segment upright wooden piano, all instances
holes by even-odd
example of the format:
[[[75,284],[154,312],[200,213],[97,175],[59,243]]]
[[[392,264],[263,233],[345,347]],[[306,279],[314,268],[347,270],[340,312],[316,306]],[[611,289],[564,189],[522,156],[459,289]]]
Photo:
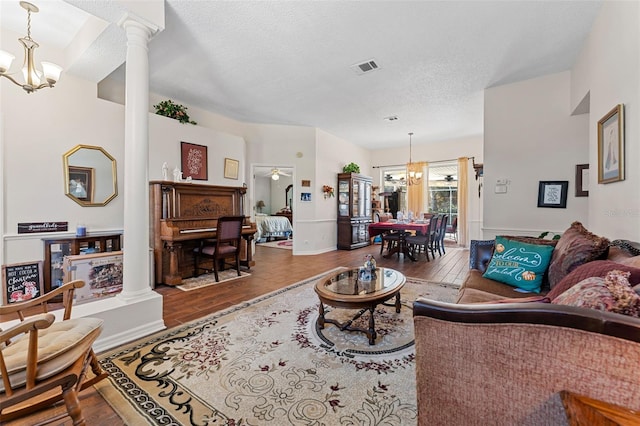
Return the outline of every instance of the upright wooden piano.
[[[193,276],[193,250],[202,238],[216,238],[217,219],[222,216],[232,216],[243,215],[246,187],[231,187],[161,181],[150,181],[150,192],[151,228],[150,233],[151,243],[154,249],[155,282],[171,285],[181,284],[183,278]],[[256,225],[245,218],[242,232],[241,265],[248,267],[253,266],[251,242],[256,231]]]

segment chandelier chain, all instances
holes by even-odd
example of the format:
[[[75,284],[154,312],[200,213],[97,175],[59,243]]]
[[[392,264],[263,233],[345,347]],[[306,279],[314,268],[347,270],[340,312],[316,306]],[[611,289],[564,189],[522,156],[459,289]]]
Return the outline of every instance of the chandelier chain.
[[[27,9],[28,16],[27,21],[27,39],[31,41],[32,41],[31,34],[31,10],[29,9]]]

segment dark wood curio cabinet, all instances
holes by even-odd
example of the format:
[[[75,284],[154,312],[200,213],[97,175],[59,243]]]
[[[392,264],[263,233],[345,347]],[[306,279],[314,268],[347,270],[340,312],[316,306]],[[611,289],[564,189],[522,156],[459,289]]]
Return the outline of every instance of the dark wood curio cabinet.
[[[338,191],[338,214],[337,225],[338,229],[337,248],[349,250],[366,246],[370,244],[368,229],[369,224],[372,222],[371,215],[371,208],[372,178],[358,173],[342,173],[338,175],[337,193]]]

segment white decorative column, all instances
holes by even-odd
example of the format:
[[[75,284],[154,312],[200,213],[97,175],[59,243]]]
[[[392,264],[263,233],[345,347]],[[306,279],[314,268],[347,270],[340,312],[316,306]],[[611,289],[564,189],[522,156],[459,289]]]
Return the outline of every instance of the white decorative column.
[[[148,42],[151,36],[157,29],[131,15],[127,15],[119,22],[126,32],[127,40],[125,91],[124,192],[123,281],[123,290],[119,297],[126,300],[133,299],[151,292],[149,285],[149,191],[148,180],[149,136],[148,128],[149,100],[149,79]]]

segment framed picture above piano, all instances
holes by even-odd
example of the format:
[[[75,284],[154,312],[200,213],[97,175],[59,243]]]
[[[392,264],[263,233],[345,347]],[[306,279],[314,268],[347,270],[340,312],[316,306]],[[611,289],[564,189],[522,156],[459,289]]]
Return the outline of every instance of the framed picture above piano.
[[[186,142],[181,142],[181,166],[184,179],[190,177],[194,180],[208,180],[207,153],[207,146],[199,145]]]

